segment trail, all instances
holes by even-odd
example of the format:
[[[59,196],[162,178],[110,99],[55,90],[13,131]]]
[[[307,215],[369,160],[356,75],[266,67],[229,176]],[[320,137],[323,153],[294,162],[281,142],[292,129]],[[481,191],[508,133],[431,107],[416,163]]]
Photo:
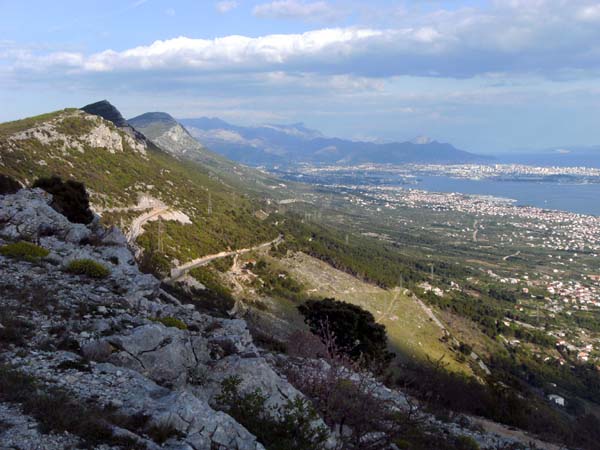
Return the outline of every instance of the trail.
[[[282,242],[284,236],[280,235],[276,239],[249,248],[245,248],[232,251],[224,251],[214,254],[201,257],[188,262],[177,267],[171,270],[171,276],[163,280],[170,282],[176,281],[192,269],[205,265],[217,259],[225,258],[226,257],[239,255],[260,249]]]
[[[130,229],[126,235],[128,243],[134,244],[136,240],[143,232],[143,227],[147,222],[160,215],[169,212],[169,207],[164,205],[156,207],[145,213],[139,216],[132,221]]]
[[[383,320],[390,317],[393,310],[396,305],[398,298],[400,294],[401,290],[397,290],[399,291],[395,292],[394,296],[389,305],[386,312],[382,313],[380,317],[376,320],[376,323],[379,323]]]
[[[446,327],[435,315],[431,309],[431,308],[424,304],[422,300],[420,300],[417,296],[413,294],[412,297],[426,314],[438,327],[442,329],[445,333],[450,334]]]
[[[516,252],[516,253],[503,257],[503,261],[507,261],[509,259],[513,257],[515,257],[519,256],[521,252],[519,251]]]
[[[473,241],[476,242],[477,242],[477,235],[479,230],[478,226],[479,220],[475,220],[473,227],[474,227],[473,237]]]

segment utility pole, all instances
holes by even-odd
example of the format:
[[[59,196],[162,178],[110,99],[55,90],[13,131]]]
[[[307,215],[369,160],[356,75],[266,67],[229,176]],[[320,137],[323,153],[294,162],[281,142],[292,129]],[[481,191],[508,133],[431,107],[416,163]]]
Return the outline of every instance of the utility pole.
[[[209,191],[208,198],[208,204],[207,211],[208,215],[211,215],[212,213],[212,197],[210,192]]]
[[[158,240],[157,244],[158,250],[159,253],[163,253],[163,225],[162,218],[159,214],[158,219]]]

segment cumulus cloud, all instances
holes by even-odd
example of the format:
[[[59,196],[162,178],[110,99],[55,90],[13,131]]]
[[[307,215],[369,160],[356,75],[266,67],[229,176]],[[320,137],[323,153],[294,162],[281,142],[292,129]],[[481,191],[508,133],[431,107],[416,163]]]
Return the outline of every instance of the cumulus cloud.
[[[220,1],[216,3],[215,8],[216,6],[217,11],[223,14],[235,9],[239,6],[238,2],[234,0],[223,0],[225,1]]]
[[[307,2],[299,0],[279,0],[254,6],[253,14],[258,17],[269,17],[289,19],[299,19],[311,21],[323,21],[332,20],[340,16],[340,11],[333,7],[325,1]]]
[[[495,0],[489,9],[475,8],[439,9],[423,13],[406,12],[392,28],[325,28],[303,33],[267,35],[255,37],[233,35],[210,39],[179,37],[119,51],[110,49],[92,54],[71,52],[45,53],[11,50],[8,65],[16,71],[65,71],[72,74],[143,73],[160,74],[176,72],[184,77],[212,73],[311,73],[324,75],[381,78],[406,75],[433,77],[468,78],[492,73],[529,74],[550,78],[595,76],[600,69],[600,29],[594,21],[600,14],[600,4],[586,0]],[[257,6],[256,14],[294,14],[305,17],[324,13],[330,6],[324,2],[300,2],[296,0],[281,0]],[[219,2],[228,7],[235,2]]]

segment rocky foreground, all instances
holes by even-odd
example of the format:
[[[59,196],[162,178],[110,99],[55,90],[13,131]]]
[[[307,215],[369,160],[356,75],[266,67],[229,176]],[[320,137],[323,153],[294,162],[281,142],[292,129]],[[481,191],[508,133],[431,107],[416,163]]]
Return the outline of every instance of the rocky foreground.
[[[115,228],[105,229],[95,221],[89,225],[73,224],[50,206],[51,196],[40,190],[22,190],[15,194],[0,196],[0,246],[22,240],[36,243],[50,252],[42,258],[17,258],[0,255],[0,449],[124,448],[173,449],[231,449],[247,450],[264,448],[255,436],[229,415],[219,410],[218,399],[224,380],[239,376],[241,392],[261,391],[275,409],[292,399],[305,397],[279,373],[277,361],[287,357],[272,355],[256,347],[243,320],[218,318],[199,312],[194,304],[186,304],[162,290],[160,280],[140,272],[121,232]],[[448,433],[466,435],[486,448],[502,448],[519,440],[471,429],[468,425],[439,422],[423,413],[423,418]],[[73,260],[95,260],[109,270],[105,277],[72,274],[65,270]],[[371,391],[400,410],[410,407],[405,396],[373,381]],[[317,418],[312,425],[328,430],[327,448],[341,448],[339,436]],[[78,423],[71,429],[53,428],[47,416],[62,417],[61,423]],[[81,432],[81,422],[89,423],[90,435]],[[45,404],[47,417],[39,414]]]

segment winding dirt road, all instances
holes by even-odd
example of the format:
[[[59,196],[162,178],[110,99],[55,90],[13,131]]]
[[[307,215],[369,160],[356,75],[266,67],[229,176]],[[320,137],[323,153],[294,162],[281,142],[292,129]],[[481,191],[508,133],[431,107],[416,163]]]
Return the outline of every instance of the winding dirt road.
[[[131,224],[130,229],[126,235],[128,243],[135,244],[136,239],[144,232],[143,227],[147,222],[153,219],[162,214],[168,213],[170,209],[165,205],[156,207],[145,213],[137,217],[133,220]]]
[[[207,255],[193,260],[183,264],[171,270],[171,276],[165,279],[164,281],[171,282],[176,281],[183,276],[189,271],[195,268],[206,265],[214,260],[231,256],[235,256],[261,249],[272,245],[276,245],[283,241],[283,236],[279,235],[277,238],[271,241],[260,244],[253,247],[240,249],[231,251],[225,251],[210,255]]]

